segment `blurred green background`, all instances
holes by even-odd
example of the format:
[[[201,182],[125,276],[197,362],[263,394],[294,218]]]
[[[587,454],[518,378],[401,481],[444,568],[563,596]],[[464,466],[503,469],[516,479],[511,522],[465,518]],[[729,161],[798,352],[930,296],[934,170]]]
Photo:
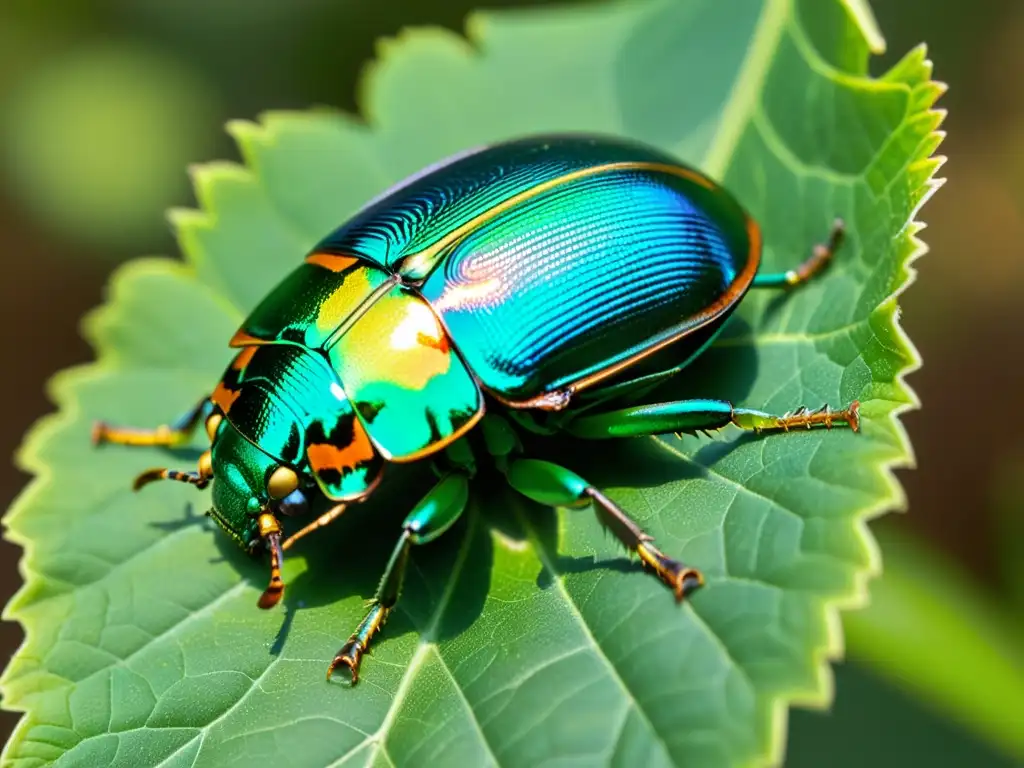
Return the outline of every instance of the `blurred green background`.
[[[925,406],[905,419],[917,453],[918,469],[900,472],[911,512],[876,523],[889,569],[871,610],[847,617],[849,661],[836,669],[837,703],[830,713],[793,712],[788,763],[794,766],[1006,766],[1023,764],[1012,731],[1024,730],[1024,660],[1024,441],[1015,409],[1024,390],[1024,56],[1024,4],[1018,0],[873,0],[890,51],[874,63],[878,73],[922,40],[928,43],[937,74],[951,89],[939,104],[950,110],[942,153],[951,158],[941,174],[950,181],[924,209],[930,253],[918,265],[923,274],[903,300],[905,326],[923,354],[926,366],[909,379]],[[6,0],[0,8],[0,227],[5,257],[0,288],[1,333],[8,351],[0,388],[6,408],[0,427],[0,455],[12,456],[30,424],[52,408],[43,385],[55,371],[91,358],[78,333],[79,316],[101,302],[104,283],[117,263],[138,255],[177,252],[163,212],[172,205],[193,205],[187,173],[188,164],[238,156],[222,129],[224,121],[273,109],[327,105],[354,110],[356,79],[377,38],[409,25],[432,23],[458,30],[470,8],[539,5],[544,0],[377,0],[373,3],[350,0]],[[17,547],[1,542],[0,591],[5,602],[19,585]],[[8,461],[0,469],[0,502],[5,508],[27,481]],[[18,625],[0,624],[0,654],[12,653],[22,637]],[[1,713],[0,730],[6,738],[17,716]]]

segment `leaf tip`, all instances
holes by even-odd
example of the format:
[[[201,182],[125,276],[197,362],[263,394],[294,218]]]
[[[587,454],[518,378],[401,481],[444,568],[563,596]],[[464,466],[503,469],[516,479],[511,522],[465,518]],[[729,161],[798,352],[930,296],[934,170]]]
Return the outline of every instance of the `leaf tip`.
[[[201,212],[195,209],[179,206],[168,208],[165,214],[165,218],[172,227],[177,227],[181,224],[186,222],[196,217],[202,216]]]
[[[224,126],[225,132],[235,140],[240,146],[244,146],[247,142],[259,140],[267,131],[265,121],[261,119],[259,122],[246,119],[233,119],[226,122]]]
[[[885,53],[887,49],[887,44],[871,8],[866,0],[843,0],[844,5],[864,39],[870,52],[875,55],[880,55]]]

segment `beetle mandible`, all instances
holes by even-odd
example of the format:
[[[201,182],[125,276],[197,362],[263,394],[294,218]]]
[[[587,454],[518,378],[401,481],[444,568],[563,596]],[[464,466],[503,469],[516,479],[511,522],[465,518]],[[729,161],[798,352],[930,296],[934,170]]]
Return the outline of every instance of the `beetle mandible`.
[[[858,402],[838,412],[824,407],[776,415],[707,399],[646,403],[642,396],[678,372],[711,343],[749,288],[795,288],[826,267],[843,237],[842,222],[835,222],[829,240],[792,271],[758,275],[762,244],[760,228],[734,198],[706,175],[653,148],[623,139],[585,134],[528,137],[472,150],[414,175],[371,202],[314,247],[301,264],[255,308],[229,343],[240,350],[213,391],[176,422],[149,431],[96,424],[94,442],[152,446],[181,446],[202,422],[212,443],[194,471],[150,470],[137,477],[135,488],[161,478],[212,488],[212,518],[245,549],[270,552],[270,582],[257,604],[269,609],[283,597],[282,552],[374,492],[392,462],[437,461],[440,480],[407,517],[369,612],[328,666],[327,679],[343,664],[357,682],[361,658],[397,601],[410,549],[438,538],[458,519],[466,504],[474,463],[451,460],[448,448],[475,429],[513,489],[544,505],[593,508],[599,521],[681,600],[705,582],[700,572],[663,553],[637,523],[589,482],[563,467],[523,456],[515,430],[598,439],[717,430],[729,425],[760,432],[843,424],[859,430]],[[281,519],[304,513],[317,493],[334,503],[327,512],[284,539]]]

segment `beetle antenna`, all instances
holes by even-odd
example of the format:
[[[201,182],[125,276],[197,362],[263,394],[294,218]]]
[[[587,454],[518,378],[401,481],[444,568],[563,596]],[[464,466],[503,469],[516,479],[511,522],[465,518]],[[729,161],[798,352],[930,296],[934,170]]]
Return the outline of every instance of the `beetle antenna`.
[[[281,546],[281,529],[276,519],[270,513],[264,513],[259,516],[259,527],[261,538],[266,539],[271,558],[271,570],[270,579],[267,587],[258,600],[258,606],[263,609],[270,609],[279,602],[285,590],[285,585],[281,577],[281,564],[283,560],[283,554]]]
[[[145,471],[136,477],[132,488],[137,491],[150,483],[160,480],[173,480],[194,485],[201,490],[209,484],[209,478],[201,475],[197,472],[185,472],[161,468],[154,468]]]

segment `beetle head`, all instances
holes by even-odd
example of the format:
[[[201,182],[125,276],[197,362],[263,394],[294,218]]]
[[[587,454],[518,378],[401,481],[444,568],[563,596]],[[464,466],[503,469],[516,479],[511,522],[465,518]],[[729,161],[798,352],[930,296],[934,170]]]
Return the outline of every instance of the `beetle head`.
[[[241,547],[252,550],[259,544],[259,516],[270,511],[271,501],[268,489],[268,481],[279,466],[278,462],[241,436],[231,424],[225,424],[219,431],[212,449],[212,470],[213,476],[212,495],[213,507],[209,514]]]
[[[266,547],[271,553],[271,582],[259,601],[260,607],[269,608],[279,601],[285,588],[279,573],[282,556],[281,530],[278,515],[297,515],[307,511],[307,498],[299,486],[301,476],[293,469],[283,464],[246,439],[217,412],[207,419],[207,431],[212,441],[212,448],[200,456],[198,472],[182,472],[159,468],[147,471],[138,477],[135,484],[136,490],[155,480],[168,479],[186,482],[202,488],[212,482],[213,507],[207,513],[243,548],[254,554]]]
[[[281,464],[240,435],[232,425],[224,423],[216,432],[212,449],[213,507],[209,513],[225,531],[250,552],[258,552],[264,542],[271,553],[271,573],[269,585],[259,599],[259,607],[271,608],[282,598],[284,587],[280,572],[282,558],[281,529],[275,512],[293,513],[306,508],[306,499],[299,487],[299,476],[294,470]]]

